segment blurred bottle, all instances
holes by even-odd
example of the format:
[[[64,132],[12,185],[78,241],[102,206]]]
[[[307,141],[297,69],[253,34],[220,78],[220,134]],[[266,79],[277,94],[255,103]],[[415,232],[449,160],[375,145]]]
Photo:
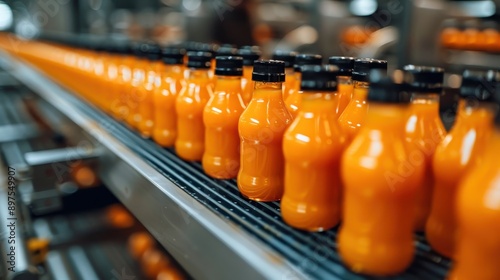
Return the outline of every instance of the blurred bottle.
[[[138,42],[134,42],[132,45],[132,50],[134,54],[135,58],[133,63],[132,76],[131,82],[128,90],[126,99],[128,104],[129,114],[127,117],[127,122],[130,127],[134,128],[138,128],[140,121],[140,115],[138,110],[139,102],[141,98],[140,93],[140,89],[144,83],[146,79],[146,74],[147,62],[146,53],[142,52],[141,48],[145,44]]]
[[[283,101],[290,95],[290,91],[297,87],[300,87],[300,81],[297,81],[293,66],[294,66],[295,60],[298,53],[294,52],[289,52],[278,50],[273,53],[272,59],[274,60],[283,61],[285,64],[285,81],[283,84]]]
[[[154,115],[154,122],[153,137],[154,141],[163,147],[170,147],[174,146],[177,135],[177,117],[175,107],[176,99],[185,81],[183,79],[184,68],[183,63],[185,53],[184,49],[173,47],[162,48],[162,61],[164,65],[159,79],[157,79],[153,95]]]
[[[414,200],[422,173],[401,174],[401,167],[405,165],[409,159],[405,146],[403,132],[406,104],[402,103],[397,88],[389,78],[384,78],[381,73],[371,72],[371,84],[367,99],[369,103],[366,122],[342,156],[341,170],[344,186],[344,200],[343,219],[338,238],[338,248],[342,261],[354,272],[376,276],[387,276],[401,273],[411,264],[414,254],[413,230],[414,226]]]
[[[327,230],[337,225],[340,219],[340,190],[341,184],[339,171],[340,159],[345,139],[338,125],[336,112],[337,106],[337,83],[338,67],[331,65],[307,65],[302,67],[301,93],[303,96],[302,107],[297,116],[285,133],[283,143],[283,147],[285,159],[285,180],[284,193],[281,203],[281,212],[284,220],[289,226],[309,231],[320,231]]]
[[[437,147],[433,159],[433,169],[435,177],[430,215],[426,225],[426,236],[432,248],[444,256],[452,258],[455,250],[456,232],[456,196],[459,184],[464,175],[474,166],[478,163],[480,155],[484,154],[484,150],[493,130],[493,121],[496,109],[493,100],[494,91],[496,82],[500,81],[500,74],[496,71],[468,71],[464,71],[460,93],[459,108],[454,126],[449,133]]]
[[[258,47],[254,46],[247,46],[242,48],[238,51],[238,55],[243,58],[243,68],[242,89],[243,89],[242,93],[242,97],[245,105],[248,105],[252,97],[253,90],[254,86],[254,82],[252,80],[252,76],[253,66],[254,62],[260,58],[261,53]]]
[[[176,99],[177,127],[177,138],[175,142],[175,148],[178,156],[186,160],[201,161],[204,152],[205,140],[205,128],[203,124],[203,113],[205,105],[213,94],[213,91],[209,75],[210,63],[212,58],[212,54],[208,52],[187,52],[188,62],[187,67],[189,68],[186,80],[186,86],[182,88]]]
[[[148,44],[144,44],[142,47],[147,59],[146,68],[146,76],[143,85],[139,88],[140,96],[138,100],[138,104],[139,122],[138,129],[142,137],[147,138],[152,136],[154,124],[154,103],[153,101],[155,88],[157,84],[157,80],[161,78],[161,73],[163,70],[163,64],[161,60],[161,48],[155,43],[150,43]]]
[[[293,118],[295,118],[297,114],[300,109],[302,97],[300,93],[301,73],[301,67],[305,65],[321,65],[322,61],[322,56],[315,54],[300,54],[296,56],[295,61],[294,67],[295,79],[296,80],[295,85],[289,93],[288,97],[284,100],[287,107]]]
[[[347,106],[351,99],[353,93],[354,87],[352,80],[352,73],[354,66],[354,62],[355,58],[351,57],[345,57],[333,56],[329,58],[329,64],[337,66],[339,68],[338,83],[338,105],[336,111],[338,117],[340,116]]]
[[[497,114],[495,122],[496,127],[493,132],[484,151],[483,160],[465,175],[458,188],[456,211],[458,237],[456,243],[456,250],[455,260],[448,279],[453,280],[470,279],[493,280],[500,279],[500,268],[498,260],[500,259],[500,180],[500,166],[497,161],[500,153],[500,114]],[[500,106],[500,88],[497,84],[496,101]]]
[[[245,108],[241,94],[242,90],[241,85],[241,78],[243,71],[243,60],[241,57],[229,56],[218,56],[216,59],[216,66],[215,70],[216,82],[214,93],[206,105],[203,114],[203,122],[205,126],[205,150],[203,155],[202,164],[205,173],[213,178],[224,179],[236,178],[239,169],[240,153],[240,141],[238,131],[238,122],[241,114]]]
[[[352,78],[354,85],[352,98],[339,118],[339,123],[342,130],[346,135],[348,144],[353,139],[365,121],[367,112],[367,105],[366,100],[369,87],[369,71],[375,69],[387,70],[387,61],[381,60],[376,60],[367,58],[355,59],[352,75]]]
[[[282,85],[285,80],[285,63],[281,61],[272,61],[260,60],[255,63],[252,78],[255,82],[255,86],[252,99],[240,118],[238,128],[241,141],[241,153],[240,168],[237,181],[239,189],[242,195],[252,200],[263,201],[275,201],[281,199],[283,192],[284,160],[282,146],[283,135],[292,119],[284,103],[282,95]]]
[[[404,79],[411,94],[411,103],[406,118],[405,133],[405,137],[407,144],[415,158],[411,163],[415,168],[424,166],[425,172],[422,184],[417,194],[415,209],[415,229],[419,231],[424,230],[425,226],[430,210],[434,180],[432,165],[432,159],[436,148],[446,135],[446,131],[439,116],[439,98],[442,91],[442,86],[444,73],[443,68],[408,65],[404,67]]]

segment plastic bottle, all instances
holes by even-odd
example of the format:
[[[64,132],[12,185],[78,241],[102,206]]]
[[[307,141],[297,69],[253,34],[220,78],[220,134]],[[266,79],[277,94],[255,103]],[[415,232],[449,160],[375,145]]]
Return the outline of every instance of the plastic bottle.
[[[177,137],[175,143],[175,148],[178,156],[186,160],[197,161],[201,161],[204,152],[205,140],[205,128],[203,124],[203,113],[205,105],[213,94],[213,92],[209,75],[210,63],[212,56],[210,52],[187,52],[189,72],[186,79],[186,86],[182,88],[176,99],[177,127]]]
[[[479,162],[480,155],[484,154],[484,149],[494,128],[493,121],[496,109],[493,99],[495,83],[500,80],[500,74],[496,71],[472,71],[466,70],[463,75],[462,84],[460,94],[459,108],[454,126],[446,137],[436,148],[433,159],[433,168],[435,180],[430,214],[426,224],[426,236],[432,248],[444,256],[452,258],[455,250],[456,232],[457,227],[456,216],[456,195],[458,191],[458,186],[465,174]]]
[[[344,185],[344,198],[343,219],[338,238],[338,248],[342,261],[355,272],[374,276],[386,276],[398,274],[403,271],[411,264],[414,254],[413,228],[414,224],[414,201],[421,174],[415,172],[408,174],[402,173],[402,169],[409,160],[404,141],[404,116],[407,104],[402,104],[396,88],[390,78],[380,78],[372,73],[370,90],[367,98],[369,105],[366,122],[342,156],[341,165],[341,173]]]
[[[287,110],[282,97],[282,84],[285,80],[285,63],[281,61],[267,60],[260,60],[255,62],[252,76],[255,86],[252,99],[240,118],[238,127],[241,143],[241,149],[240,168],[237,180],[239,189],[242,195],[252,200],[261,201],[273,201],[280,200],[283,194],[284,159],[282,147],[283,136],[285,131],[292,120],[291,116]]]
[[[354,67],[354,62],[355,58],[351,57],[333,56],[329,58],[329,64],[337,66],[339,68],[338,83],[338,105],[336,111],[338,118],[345,109],[349,103],[352,97],[354,87],[352,79],[352,71]]]
[[[368,93],[369,85],[369,74],[370,70],[375,69],[387,70],[387,61],[370,59],[368,58],[355,59],[352,75],[354,86],[352,98],[342,113],[339,118],[339,123],[342,130],[346,135],[348,143],[352,140],[362,126],[366,118],[367,108],[366,98]]]
[[[127,122],[130,127],[135,128],[139,127],[140,119],[140,115],[138,109],[139,105],[139,101],[141,98],[141,94],[140,89],[145,81],[146,75],[147,60],[146,55],[141,49],[144,44],[139,42],[132,43],[132,50],[135,57],[133,65],[132,74],[132,79],[128,90],[126,99],[128,105],[129,113],[127,117]]]
[[[322,56],[315,54],[300,54],[296,56],[294,66],[295,79],[296,81],[295,86],[289,92],[288,98],[284,99],[287,107],[293,118],[295,118],[300,108],[302,97],[300,93],[301,69],[302,66],[307,65],[321,65],[322,61]]]
[[[139,121],[138,129],[142,137],[147,138],[151,137],[153,132],[154,120],[154,103],[153,101],[156,82],[160,77],[160,75],[163,70],[163,64],[161,61],[161,49],[157,44],[151,43],[144,46],[148,47],[142,51],[146,53],[147,62],[146,65],[145,80],[140,90],[140,96],[138,100],[138,110],[140,122]]]
[[[177,117],[175,109],[176,99],[184,83],[183,76],[184,69],[183,62],[186,50],[174,47],[162,48],[162,61],[164,65],[163,70],[156,82],[155,89],[153,94],[154,116],[154,127],[152,136],[155,142],[163,147],[170,147],[174,146],[177,135]]]
[[[337,225],[340,219],[340,210],[341,200],[340,159],[345,140],[338,125],[336,112],[337,104],[337,81],[338,67],[331,65],[322,66],[316,65],[307,65],[302,67],[301,93],[303,97],[302,107],[297,116],[285,133],[283,145],[285,160],[285,184],[284,193],[281,203],[281,212],[284,220],[289,226],[309,231],[320,231],[327,230]]]
[[[297,81],[295,75],[293,65],[294,67],[295,59],[298,53],[296,52],[278,50],[273,53],[272,59],[274,60],[283,61],[285,64],[285,81],[283,84],[283,101],[289,96],[291,90],[300,87],[300,81]]]
[[[499,264],[500,254],[500,175],[500,166],[497,161],[500,153],[500,114],[497,114],[494,130],[485,149],[482,162],[467,173],[458,187],[456,214],[459,234],[456,243],[456,251],[454,264],[447,279],[454,280],[470,279],[493,280],[500,279],[500,268]],[[500,106],[500,88],[497,84],[496,102]]]
[[[415,228],[418,232],[424,230],[426,221],[430,211],[434,178],[432,167],[432,159],[436,148],[446,135],[446,131],[439,116],[439,96],[442,90],[442,85],[444,73],[442,68],[408,65],[404,67],[404,80],[408,87],[408,91],[411,92],[411,102],[406,119],[405,132],[405,137],[407,144],[415,154],[415,165],[423,166],[425,172],[422,184],[418,191],[415,208]]]
[[[216,61],[215,75],[216,77],[216,85],[213,96],[210,99],[205,107],[203,115],[203,120],[205,127],[205,151],[203,155],[202,164],[205,173],[213,178],[224,179],[236,178],[240,164],[240,141],[238,131],[238,124],[240,116],[245,108],[241,94],[241,78],[243,71],[243,60],[241,57],[229,56],[217,56]]]
[[[242,47],[238,52],[239,56],[243,57],[243,68],[242,89],[243,89],[242,93],[242,97],[245,105],[246,105],[251,101],[254,85],[252,78],[252,74],[254,61],[260,58],[261,53],[258,47],[252,46]]]

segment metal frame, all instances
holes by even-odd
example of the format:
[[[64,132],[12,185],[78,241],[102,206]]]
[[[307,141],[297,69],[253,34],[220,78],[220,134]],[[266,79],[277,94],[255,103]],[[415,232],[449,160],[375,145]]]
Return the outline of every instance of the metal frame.
[[[129,210],[135,215],[154,236],[195,279],[280,279],[289,275],[305,279],[307,277],[276,252],[235,225],[221,218],[181,190],[172,182],[123,145],[116,139],[101,128],[99,124],[87,117],[64,98],[70,93],[28,65],[17,60],[4,53],[0,53],[0,62],[3,67],[7,67],[14,76],[67,117],[69,122],[74,123],[82,129],[82,134],[77,136],[81,142],[90,141],[97,145],[102,154],[99,160],[99,175],[106,185]]]

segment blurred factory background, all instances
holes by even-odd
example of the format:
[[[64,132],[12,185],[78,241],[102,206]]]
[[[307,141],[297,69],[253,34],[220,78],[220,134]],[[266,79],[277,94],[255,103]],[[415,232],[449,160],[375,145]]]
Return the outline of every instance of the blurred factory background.
[[[142,39],[153,39],[164,44],[192,41],[227,43],[239,46],[253,44],[261,46],[267,56],[276,48],[319,53],[325,56],[340,55],[383,58],[389,60],[392,70],[409,63],[444,66],[450,72],[460,72],[465,67],[494,67],[500,51],[500,39],[498,28],[500,0],[459,1],[439,0],[319,0],[152,0],[137,1],[98,0],[24,0],[0,2],[0,29],[11,29],[20,36],[31,38],[48,32],[105,35],[119,38]]]

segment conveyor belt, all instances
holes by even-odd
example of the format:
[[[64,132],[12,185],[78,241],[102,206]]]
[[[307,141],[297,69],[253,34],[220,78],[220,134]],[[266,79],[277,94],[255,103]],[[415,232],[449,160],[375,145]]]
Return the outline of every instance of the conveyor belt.
[[[296,230],[289,227],[282,221],[279,209],[279,202],[267,203],[250,201],[239,195],[235,180],[218,180],[212,179],[205,175],[199,163],[186,162],[177,157],[172,149],[163,149],[150,140],[143,139],[124,125],[116,121],[73,96],[66,96],[67,100],[80,110],[96,121],[106,130],[143,158],[159,171],[187,193],[223,218],[237,224],[281,254],[306,274],[318,279],[372,279],[354,273],[345,268],[341,263],[336,248],[337,229],[321,233],[309,233]],[[434,253],[421,235],[416,235],[416,259],[407,271],[401,275],[389,279],[444,279],[451,262]]]

